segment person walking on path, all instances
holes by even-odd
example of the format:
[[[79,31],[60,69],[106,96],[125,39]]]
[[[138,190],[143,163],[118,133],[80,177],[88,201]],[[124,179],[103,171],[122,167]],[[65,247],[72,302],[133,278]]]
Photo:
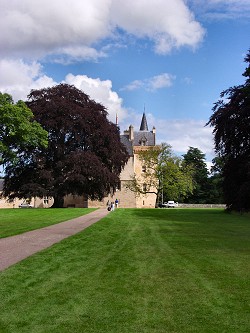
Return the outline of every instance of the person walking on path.
[[[115,207],[118,208],[119,201],[116,197],[115,203]]]
[[[90,213],[70,220],[46,227],[27,232],[22,234],[0,239],[0,271],[1,271],[18,262],[42,250],[47,248],[60,241],[83,230],[106,216],[109,212],[105,209],[98,209]]]

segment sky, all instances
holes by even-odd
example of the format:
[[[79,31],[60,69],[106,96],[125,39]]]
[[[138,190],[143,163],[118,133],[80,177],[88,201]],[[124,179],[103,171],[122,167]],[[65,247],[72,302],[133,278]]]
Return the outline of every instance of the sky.
[[[40,89],[62,83],[74,85],[107,108],[109,120],[115,123],[117,114],[121,133],[131,125],[138,131],[143,112],[146,113],[149,130],[156,128],[157,143],[165,142],[171,145],[177,155],[185,154],[190,147],[196,147],[206,155],[206,160],[209,166],[214,156],[212,128],[205,126],[212,114],[213,105],[219,98],[222,91],[232,86],[244,83],[243,73],[246,67],[243,59],[250,48],[250,0],[93,0],[0,0],[0,92],[12,94],[14,100],[26,100],[31,89]]]

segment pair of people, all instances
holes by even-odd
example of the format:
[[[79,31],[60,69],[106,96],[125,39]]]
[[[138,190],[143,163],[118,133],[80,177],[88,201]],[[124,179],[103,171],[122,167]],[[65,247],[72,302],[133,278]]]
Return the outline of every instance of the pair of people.
[[[108,200],[107,204],[108,208],[106,208],[110,211],[114,211],[115,208],[119,208],[118,207],[119,202],[118,199],[116,199],[115,202],[108,203],[110,202]]]

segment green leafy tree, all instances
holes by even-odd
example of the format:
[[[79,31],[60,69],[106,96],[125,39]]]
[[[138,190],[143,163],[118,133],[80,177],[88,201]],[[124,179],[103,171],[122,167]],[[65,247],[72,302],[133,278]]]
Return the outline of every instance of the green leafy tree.
[[[10,95],[0,93],[0,163],[7,167],[12,163],[16,164],[18,160],[28,156],[30,151],[36,149],[47,146],[47,133],[38,122],[34,121],[34,116],[32,112],[22,100],[15,103]]]
[[[188,196],[185,200],[186,202],[191,203],[206,203],[207,201],[208,193],[209,189],[208,178],[208,170],[205,161],[205,154],[197,148],[193,147],[189,147],[189,149],[186,154],[183,155],[184,159],[184,162],[186,166],[190,166],[193,170],[194,189],[192,194]]]
[[[223,174],[222,176],[223,161],[220,157],[215,157],[212,161],[213,164],[211,168],[210,175],[208,179],[209,187],[209,191],[207,199],[209,203],[219,204],[223,204],[225,201],[224,202],[223,185]]]
[[[127,182],[127,187],[137,195],[153,193],[156,195],[156,204],[158,204],[163,195],[165,200],[171,199],[172,200],[178,200],[186,196],[193,191],[192,170],[190,167],[183,164],[183,160],[173,154],[171,146],[163,142],[160,146],[147,147],[138,153],[140,161],[143,166],[143,172],[139,175],[132,175],[131,181]]]
[[[222,176],[223,174],[223,187],[225,202],[229,210],[250,210],[250,49],[244,60],[248,65],[243,74],[246,79],[244,84],[232,87],[222,92],[220,100],[216,102],[213,108],[213,113],[208,123],[213,129],[215,148],[217,154],[223,161]]]
[[[54,197],[54,207],[62,207],[65,195],[69,194],[76,195],[83,195],[88,199],[102,199],[104,195],[115,189],[119,181],[119,175],[128,158],[126,149],[120,142],[119,128],[107,119],[107,112],[104,106],[90,99],[86,94],[72,86],[65,84],[61,84],[50,88],[32,91],[29,96],[27,104],[34,114],[36,119],[48,133],[48,147],[40,151],[34,150],[24,163],[19,163],[6,169],[5,194],[10,196],[25,197],[36,196],[40,197],[45,195]]]

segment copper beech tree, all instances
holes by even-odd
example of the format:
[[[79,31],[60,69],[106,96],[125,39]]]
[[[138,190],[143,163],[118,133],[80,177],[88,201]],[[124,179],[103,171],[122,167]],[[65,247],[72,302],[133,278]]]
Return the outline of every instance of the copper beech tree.
[[[218,158],[220,158],[222,165],[223,186],[225,201],[228,210],[250,211],[250,49],[245,57],[245,61],[248,65],[243,75],[246,79],[244,84],[232,87],[222,92],[220,101],[216,102],[213,108],[213,113],[208,123],[213,129],[215,148]]]
[[[6,181],[5,194],[18,197],[45,196],[54,196],[54,207],[63,207],[64,196],[68,194],[79,195],[84,195],[86,199],[102,199],[104,195],[115,189],[119,182],[119,176],[128,158],[126,149],[120,141],[119,128],[107,119],[108,113],[104,106],[90,99],[85,93],[70,85],[60,84],[55,87],[38,90],[33,90],[28,97],[27,106],[32,110],[35,119],[48,133],[48,145],[46,149],[33,150],[23,163],[12,164],[6,171]]]

